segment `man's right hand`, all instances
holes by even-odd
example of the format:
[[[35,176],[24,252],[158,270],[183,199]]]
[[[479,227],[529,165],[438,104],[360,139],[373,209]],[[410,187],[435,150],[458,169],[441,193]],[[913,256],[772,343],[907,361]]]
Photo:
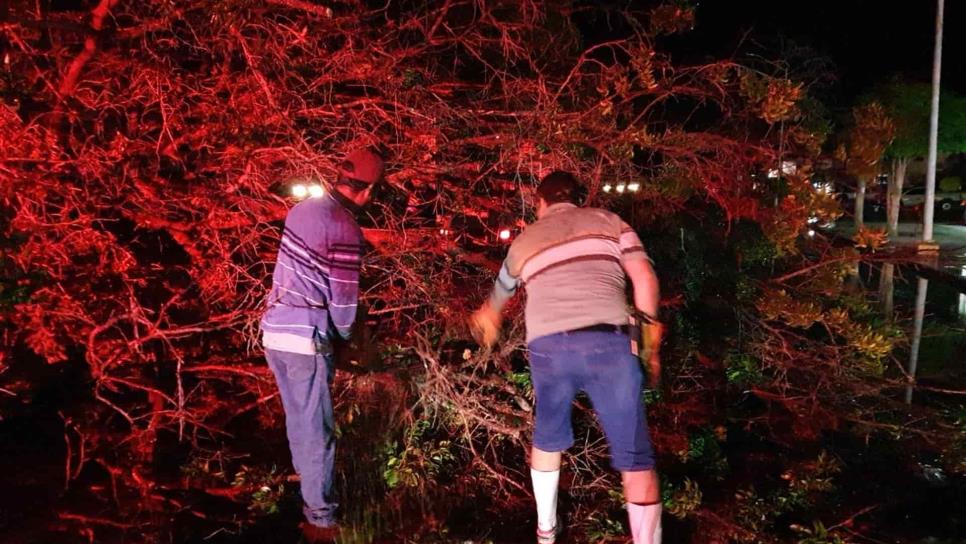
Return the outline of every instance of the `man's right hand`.
[[[489,303],[486,303],[471,315],[469,323],[471,333],[478,344],[484,347],[489,348],[493,346],[497,340],[499,336],[502,319],[500,313],[491,307]]]

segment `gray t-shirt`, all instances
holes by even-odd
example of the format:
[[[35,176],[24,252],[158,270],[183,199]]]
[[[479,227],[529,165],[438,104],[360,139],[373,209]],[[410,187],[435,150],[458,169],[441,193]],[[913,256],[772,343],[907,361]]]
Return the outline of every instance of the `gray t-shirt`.
[[[512,244],[498,276],[490,303],[499,311],[522,282],[527,291],[526,318],[527,342],[543,336],[599,324],[628,324],[629,310],[626,294],[626,277],[622,263],[634,260],[644,260],[648,257],[637,234],[613,212],[594,208],[580,208],[571,204],[559,203],[550,206],[543,217],[526,228]]]

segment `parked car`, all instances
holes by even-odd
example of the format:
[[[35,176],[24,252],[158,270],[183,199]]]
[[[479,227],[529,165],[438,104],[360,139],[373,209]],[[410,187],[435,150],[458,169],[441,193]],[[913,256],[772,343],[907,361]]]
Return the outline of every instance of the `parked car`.
[[[937,189],[935,196],[935,203],[936,209],[947,212],[958,209],[962,209],[966,204],[966,193],[960,192],[941,191]],[[913,187],[903,192],[901,199],[901,207],[921,207],[925,201],[925,187]]]
[[[877,183],[872,183],[866,187],[864,211],[866,221],[881,221],[885,220],[887,207],[886,198],[886,190],[885,186]],[[851,212],[854,208],[856,195],[855,189],[836,193],[843,208]]]

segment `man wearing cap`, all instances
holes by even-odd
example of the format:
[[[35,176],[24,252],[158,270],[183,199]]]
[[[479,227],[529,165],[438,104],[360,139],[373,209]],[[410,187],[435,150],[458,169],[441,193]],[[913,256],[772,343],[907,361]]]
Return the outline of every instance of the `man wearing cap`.
[[[375,153],[365,148],[350,153],[341,164],[338,178],[331,191],[321,196],[306,199],[294,206],[287,215],[273,275],[273,280],[261,326],[266,358],[277,382],[286,418],[286,429],[294,467],[300,477],[304,513],[310,528],[334,529],[336,504],[331,493],[335,450],[334,423],[330,387],[334,372],[332,338],[349,339],[357,308],[359,271],[363,244],[361,231],[353,215],[369,200],[372,188],[383,176],[383,160]]]
[[[512,243],[488,301],[470,319],[474,334],[483,345],[492,345],[498,337],[501,309],[521,283],[527,290],[525,317],[536,413],[530,464],[537,515],[537,543],[553,544],[560,529],[556,509],[562,452],[574,443],[570,411],[577,391],[587,392],[608,440],[612,466],[622,474],[624,493],[634,543],[659,544],[661,538],[659,485],[644,411],[641,364],[632,347],[630,315],[625,292],[626,276],[631,279],[635,309],[647,316],[656,316],[659,298],[657,278],[637,234],[616,215],[606,210],[577,207],[579,183],[572,174],[555,171],[544,178],[538,188],[537,221],[526,228]],[[652,386],[660,374],[656,343],[648,355]]]

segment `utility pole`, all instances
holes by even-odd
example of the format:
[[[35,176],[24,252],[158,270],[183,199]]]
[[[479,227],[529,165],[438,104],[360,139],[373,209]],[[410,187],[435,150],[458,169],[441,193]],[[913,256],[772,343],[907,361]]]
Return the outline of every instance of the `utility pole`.
[[[866,195],[866,181],[864,175],[856,176],[856,194],[854,206],[854,223],[856,234],[864,228],[864,206]]]
[[[905,394],[905,400],[906,404],[912,404],[913,392],[916,380],[919,353],[922,336],[928,285],[928,280],[924,278],[920,277],[917,283],[916,301],[914,312],[914,326],[910,350],[910,354],[907,373],[908,373],[908,383]]]
[[[923,253],[937,253],[939,248],[933,239],[933,229],[935,198],[936,166],[937,158],[941,67],[943,24],[944,0],[937,0],[936,26],[933,68],[929,142],[923,221],[923,234],[922,241],[919,246],[919,251]]]

